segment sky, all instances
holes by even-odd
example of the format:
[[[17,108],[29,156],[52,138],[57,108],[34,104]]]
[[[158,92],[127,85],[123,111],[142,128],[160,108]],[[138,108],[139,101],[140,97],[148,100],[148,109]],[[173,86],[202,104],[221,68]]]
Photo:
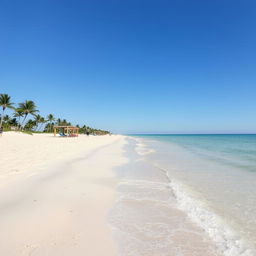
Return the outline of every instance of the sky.
[[[0,93],[8,93],[15,103],[32,100],[36,103],[41,115],[53,114],[58,118],[64,118],[75,124],[85,125],[108,130],[117,133],[227,133],[256,132],[256,2],[252,0],[217,0],[211,1],[199,0],[144,0],[115,1],[99,0],[82,1],[52,0],[0,0]]]

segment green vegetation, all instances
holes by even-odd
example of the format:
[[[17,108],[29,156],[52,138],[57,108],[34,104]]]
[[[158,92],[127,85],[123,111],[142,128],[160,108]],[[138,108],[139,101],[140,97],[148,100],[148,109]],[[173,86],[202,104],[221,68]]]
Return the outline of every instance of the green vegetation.
[[[2,112],[0,122],[0,128],[2,128],[2,126],[4,119],[5,110],[8,108],[13,108],[13,103],[11,103],[11,97],[9,95],[5,94],[0,94],[0,105],[2,108]]]
[[[17,104],[17,108],[13,105],[15,104],[11,102],[11,97],[7,94],[0,94],[0,107],[2,108],[2,112],[0,116],[0,130],[2,127],[4,131],[8,131],[12,130],[17,131],[21,131],[28,134],[36,133],[40,132],[49,133],[53,132],[53,128],[55,125],[62,126],[72,126],[72,124],[65,119],[55,118],[53,114],[50,114],[44,117],[39,114],[39,109],[38,111],[36,105],[32,100],[27,100],[24,102]],[[81,125],[76,125],[79,129],[79,134],[86,134],[101,135],[110,134],[110,132],[105,130],[95,129],[85,125],[79,126]],[[13,112],[11,117],[5,114],[6,109],[11,109]],[[28,119],[29,116],[32,119]]]

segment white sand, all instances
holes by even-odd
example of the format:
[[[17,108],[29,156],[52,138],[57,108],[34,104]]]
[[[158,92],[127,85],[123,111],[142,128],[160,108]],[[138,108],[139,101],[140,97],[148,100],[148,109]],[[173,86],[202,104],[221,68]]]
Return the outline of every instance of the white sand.
[[[42,256],[90,255],[95,256],[109,256],[116,255],[116,248],[112,238],[111,230],[106,221],[106,217],[114,199],[116,179],[113,172],[114,168],[123,164],[128,160],[122,155],[125,142],[125,136],[108,136],[94,137],[81,136],[77,138],[57,138],[47,135],[36,135],[32,136],[16,133],[5,133],[0,140],[0,255],[9,256],[21,256],[25,255]]]

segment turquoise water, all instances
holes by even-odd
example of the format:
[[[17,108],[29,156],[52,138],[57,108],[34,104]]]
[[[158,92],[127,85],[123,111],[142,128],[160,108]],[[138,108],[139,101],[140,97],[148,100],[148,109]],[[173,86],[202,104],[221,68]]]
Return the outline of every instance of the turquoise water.
[[[158,168],[165,171],[170,181],[170,186],[178,203],[178,208],[184,211],[190,219],[204,230],[215,243],[223,255],[233,256],[248,255],[252,256],[256,254],[256,139],[256,135],[138,135],[133,137],[138,141],[138,151],[145,161]]]
[[[148,138],[164,142],[175,143],[189,151],[193,152],[203,158],[221,163],[222,164],[231,165],[242,169],[245,171],[249,171],[256,172],[256,135],[252,134],[246,135],[242,134],[232,135],[234,134],[230,135],[137,135],[140,137]]]

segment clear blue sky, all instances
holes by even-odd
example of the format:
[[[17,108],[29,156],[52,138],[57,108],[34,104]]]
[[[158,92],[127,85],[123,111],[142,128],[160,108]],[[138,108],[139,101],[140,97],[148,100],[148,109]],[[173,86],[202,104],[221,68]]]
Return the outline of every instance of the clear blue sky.
[[[256,132],[256,2],[252,0],[231,1],[227,0],[201,1],[193,0],[161,1],[139,0],[119,1],[93,0],[89,1],[41,0],[0,0],[0,93],[9,93],[14,101],[19,102],[28,99],[34,100],[43,115],[52,113],[57,117],[66,118],[75,124],[79,123],[123,133],[145,132]]]

